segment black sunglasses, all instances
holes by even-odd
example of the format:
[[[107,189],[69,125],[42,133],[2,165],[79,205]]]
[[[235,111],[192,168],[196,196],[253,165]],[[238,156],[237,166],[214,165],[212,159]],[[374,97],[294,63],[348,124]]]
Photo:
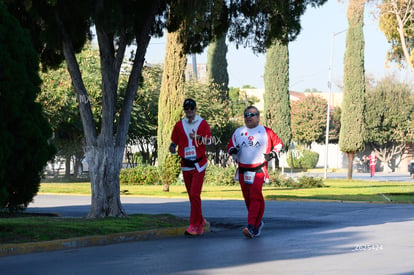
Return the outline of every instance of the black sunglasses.
[[[244,117],[246,118],[249,117],[253,117],[258,115],[258,113],[244,113]]]
[[[189,107],[185,107],[184,110],[186,111],[190,110],[192,111],[196,108],[192,106],[191,106]]]

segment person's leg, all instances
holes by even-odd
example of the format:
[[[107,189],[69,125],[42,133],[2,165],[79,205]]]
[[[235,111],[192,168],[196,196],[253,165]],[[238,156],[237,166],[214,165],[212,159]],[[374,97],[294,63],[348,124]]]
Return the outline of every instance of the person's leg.
[[[239,174],[239,181],[243,196],[247,211],[248,211],[248,215],[247,219],[248,221],[248,225],[244,228],[242,232],[247,238],[251,238],[254,237],[254,227],[253,225],[249,223],[250,207],[250,189],[252,185],[253,184],[249,184],[245,183],[243,174]]]
[[[264,199],[262,193],[262,186],[264,182],[264,173],[256,173],[253,184],[246,184],[243,177],[240,177],[240,182],[243,194],[248,212],[248,227],[244,228],[243,233],[246,237],[250,238],[255,237],[258,232],[258,228],[261,224],[262,219],[264,212]]]
[[[184,181],[188,196],[189,196],[190,206],[190,224],[186,231],[183,233],[186,235],[197,235],[197,229],[195,225],[196,224],[193,224],[191,217],[194,215],[192,215],[191,198],[190,194],[191,192],[192,180],[193,174],[192,176],[192,171],[182,171]]]
[[[202,211],[201,204],[201,194],[205,171],[199,172],[196,170],[187,171],[183,172],[184,180],[189,198],[191,207],[190,214],[190,224],[196,227],[200,225],[203,221]]]
[[[255,178],[253,183],[250,187],[249,200],[250,203],[248,217],[248,223],[253,225],[256,229],[260,224],[264,213],[265,205],[264,198],[262,192],[262,188],[264,181],[264,173],[256,173]]]
[[[240,174],[239,177],[239,181],[242,192],[242,193],[247,210],[249,211],[250,200],[249,197],[249,191],[251,184],[246,184],[244,181],[243,174]]]

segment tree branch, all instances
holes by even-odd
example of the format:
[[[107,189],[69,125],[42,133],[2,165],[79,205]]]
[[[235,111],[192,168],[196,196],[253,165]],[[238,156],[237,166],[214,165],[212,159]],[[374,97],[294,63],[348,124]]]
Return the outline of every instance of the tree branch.
[[[77,62],[71,38],[66,30],[62,21],[58,13],[57,12],[56,18],[62,37],[62,44],[63,52],[67,65],[68,70],[71,77],[74,88],[77,95],[77,99],[81,116],[83,123],[83,128],[86,139],[86,146],[92,146],[96,144],[96,126],[93,117],[90,102],[88,98],[88,93],[84,85],[78,62]]]

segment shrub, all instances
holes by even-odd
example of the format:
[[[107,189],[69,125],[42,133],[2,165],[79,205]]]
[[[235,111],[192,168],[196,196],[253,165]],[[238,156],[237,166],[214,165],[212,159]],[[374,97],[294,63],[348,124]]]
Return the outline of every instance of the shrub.
[[[290,153],[290,151],[287,155],[287,164],[288,164],[290,168],[292,164],[292,156],[293,158],[293,167],[291,168],[299,168],[308,169],[315,168],[317,163],[319,159],[319,154],[315,152],[313,152],[309,150],[304,150],[302,151],[296,151],[295,155]]]
[[[269,181],[270,186],[281,187],[288,187],[294,184],[294,179],[285,175],[286,174],[282,174],[278,171],[269,171],[269,177],[270,183]]]
[[[139,165],[133,168],[122,169],[120,173],[120,184],[131,185],[160,185],[161,181],[157,167],[148,165]]]
[[[306,176],[303,176],[299,177],[297,182],[299,187],[304,188],[324,187],[325,187],[324,183],[323,182],[323,178],[319,177],[312,177]]]
[[[234,177],[236,169],[234,166],[229,166],[225,168],[221,167],[217,165],[208,165],[205,176],[204,183],[207,184],[215,186],[227,186],[238,185],[238,181],[237,183],[234,179]]]
[[[172,184],[176,183],[178,177],[181,172],[181,159],[178,154],[167,154],[165,158],[165,160],[163,164],[163,167],[158,167],[158,169],[161,181],[166,187]]]
[[[300,188],[306,188],[325,187],[324,183],[323,182],[323,178],[317,177],[301,176],[295,179],[284,174],[281,174],[277,171],[273,172],[272,170],[270,173],[269,171],[270,185],[273,186],[277,187]]]

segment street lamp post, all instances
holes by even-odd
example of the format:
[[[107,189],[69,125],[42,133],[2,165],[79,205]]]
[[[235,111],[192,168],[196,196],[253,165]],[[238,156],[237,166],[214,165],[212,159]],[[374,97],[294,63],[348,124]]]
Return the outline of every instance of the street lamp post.
[[[328,71],[328,98],[327,109],[326,130],[326,136],[325,143],[326,147],[325,158],[324,177],[326,180],[327,176],[328,156],[329,135],[329,131],[330,111],[331,100],[332,86],[332,76],[333,56],[334,42],[335,36],[342,33],[346,31],[346,29],[339,32],[333,33],[332,34],[331,42],[330,57],[330,61]]]

